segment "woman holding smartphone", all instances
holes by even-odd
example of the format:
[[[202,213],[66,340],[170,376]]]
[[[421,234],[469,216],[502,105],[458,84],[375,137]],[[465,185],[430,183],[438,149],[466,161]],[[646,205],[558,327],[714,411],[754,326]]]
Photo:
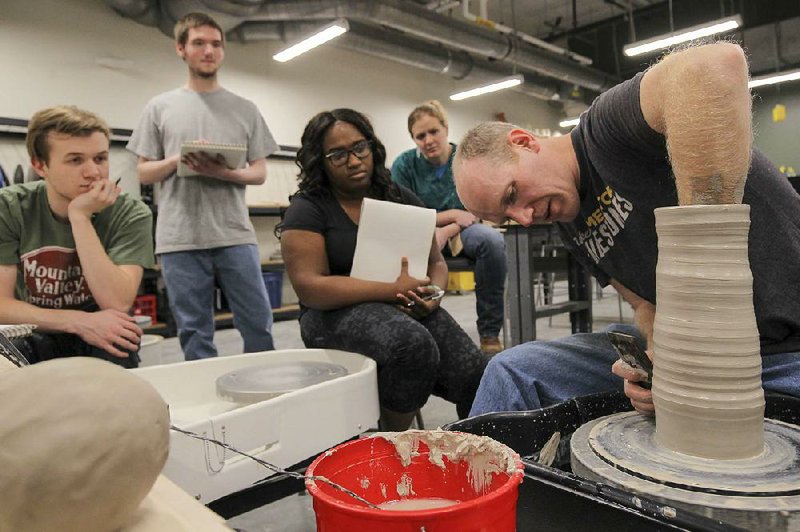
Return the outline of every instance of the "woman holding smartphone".
[[[385,162],[385,149],[365,116],[351,109],[337,109],[320,113],[311,119],[304,131],[296,162],[299,168],[299,191],[293,198],[280,228],[282,251],[288,275],[301,303],[301,337],[308,348],[335,348],[363,354],[377,361],[382,430],[406,430],[431,393],[455,403],[459,417],[466,417],[488,360],[451,316],[439,306],[441,286],[447,283],[447,268],[436,241],[432,238],[426,279],[419,279],[409,276],[407,261],[402,262],[400,275],[391,283],[362,280],[350,277],[362,202],[366,198],[423,206],[412,192],[393,183]]]

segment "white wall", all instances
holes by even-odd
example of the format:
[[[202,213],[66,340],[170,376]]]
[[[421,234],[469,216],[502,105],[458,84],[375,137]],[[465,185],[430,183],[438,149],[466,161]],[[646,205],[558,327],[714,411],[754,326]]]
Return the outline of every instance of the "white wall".
[[[115,13],[101,0],[3,0],[0,12],[0,48],[4,51],[2,61],[3,83],[0,116],[26,119],[39,108],[62,103],[74,104],[99,113],[115,128],[133,128],[146,101],[155,94],[183,84],[186,76],[184,64],[176,57],[171,40],[156,29],[138,24]],[[460,102],[447,102],[448,95],[471,84],[392,62],[384,61],[327,46],[283,65],[270,59],[280,43],[268,42],[244,44],[232,42],[227,45],[225,62],[219,78],[224,86],[256,102],[279,143],[297,146],[304,125],[315,112],[345,105],[369,114],[388,151],[389,160],[412,145],[406,129],[406,115],[419,102],[434,97],[446,103],[451,121],[451,140],[456,141],[474,121],[492,119],[495,113],[502,110],[509,120],[529,128],[556,128],[559,113],[545,102],[511,91]],[[110,57],[120,68],[98,66],[97,60]]]
[[[3,86],[0,99],[0,116],[27,119],[37,110],[57,104],[73,104],[95,112],[105,118],[112,127],[133,129],[146,102],[154,95],[186,83],[186,68],[175,54],[172,40],[155,28],[143,26],[114,12],[103,0],[0,0],[0,43]],[[450,118],[450,137],[455,143],[475,121],[494,119],[496,112],[504,112],[508,120],[530,129],[556,129],[560,113],[545,102],[509,90],[461,102],[449,102],[448,95],[472,85],[468,82],[458,82],[445,76],[327,46],[283,65],[270,58],[281,46],[279,42],[243,43],[229,42],[219,80],[227,88],[257,103],[278,143],[297,147],[304,125],[316,112],[337,107],[350,107],[368,114],[387,149],[389,162],[413,144],[406,130],[407,115],[419,102],[436,97],[446,105]],[[123,187],[133,194],[138,187],[135,175],[135,160],[118,147],[112,151],[111,177],[123,176]],[[275,218],[254,218],[262,260],[273,256],[279,245],[272,234]],[[0,161],[9,172],[17,164],[28,165],[21,142],[0,141]],[[280,168],[270,166],[271,188],[277,179],[293,180],[297,169],[280,161]],[[98,61],[117,66],[102,66]],[[285,182],[276,188],[286,189]]]

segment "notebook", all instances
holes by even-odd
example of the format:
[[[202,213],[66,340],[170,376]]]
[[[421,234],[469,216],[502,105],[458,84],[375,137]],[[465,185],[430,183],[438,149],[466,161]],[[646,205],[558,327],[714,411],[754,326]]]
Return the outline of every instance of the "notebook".
[[[183,158],[186,154],[194,152],[204,152],[214,157],[222,155],[226,162],[226,166],[231,169],[242,168],[245,166],[247,153],[247,146],[243,144],[204,143],[191,141],[182,143],[181,148],[181,157]],[[186,177],[199,175],[182,162],[179,162],[177,173],[178,177]]]

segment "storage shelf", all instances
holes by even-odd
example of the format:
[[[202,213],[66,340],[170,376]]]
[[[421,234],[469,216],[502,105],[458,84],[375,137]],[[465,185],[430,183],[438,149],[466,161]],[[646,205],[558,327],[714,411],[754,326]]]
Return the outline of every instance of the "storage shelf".
[[[280,321],[294,319],[299,316],[300,308],[296,303],[292,305],[286,305],[279,308],[272,308],[274,322],[275,321]],[[215,315],[215,328],[218,329],[233,328],[233,314],[230,312],[220,312]]]
[[[276,309],[272,309],[274,321],[282,321],[296,319],[300,313],[300,307],[296,304],[291,305],[286,305]],[[230,312],[220,312],[215,314],[214,320],[215,322],[215,330],[227,329],[233,327],[233,314]],[[144,329],[144,334],[155,334],[168,336],[170,332],[166,323],[158,322]]]
[[[143,329],[144,334],[151,334],[167,336],[169,332],[168,327],[165,323],[161,322],[154,322],[148,327]]]
[[[289,207],[286,205],[270,204],[272,205],[248,205],[248,211],[251,216],[279,216]]]

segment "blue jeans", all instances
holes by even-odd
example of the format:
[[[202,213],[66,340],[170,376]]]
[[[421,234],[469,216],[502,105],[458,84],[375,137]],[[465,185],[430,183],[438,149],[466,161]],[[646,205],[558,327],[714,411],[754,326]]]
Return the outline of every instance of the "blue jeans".
[[[476,262],[474,269],[476,288],[477,329],[481,337],[498,337],[503,324],[504,312],[504,290],[507,273],[507,267],[504,241],[500,232],[484,224],[476,223],[462,230],[460,234],[463,246],[463,254]]]
[[[548,341],[533,341],[510,348],[491,359],[485,371],[469,416],[492,412],[533,410],[559,403],[572,398],[604,391],[623,391],[623,380],[611,373],[611,365],[619,358],[604,333],[578,333],[562,339]],[[762,356],[762,381],[765,391],[800,397],[800,353],[787,353]],[[630,325],[613,324],[606,329],[629,333],[642,339],[637,329]]]
[[[171,311],[176,321],[180,343],[187,361],[217,356],[217,349],[213,342],[214,330],[214,281],[216,277],[231,307],[234,325],[244,339],[244,352],[257,352],[275,349],[271,332],[273,320],[272,311],[262,275],[258,250],[254,243],[227,247],[160,254],[163,277],[167,288]]]

